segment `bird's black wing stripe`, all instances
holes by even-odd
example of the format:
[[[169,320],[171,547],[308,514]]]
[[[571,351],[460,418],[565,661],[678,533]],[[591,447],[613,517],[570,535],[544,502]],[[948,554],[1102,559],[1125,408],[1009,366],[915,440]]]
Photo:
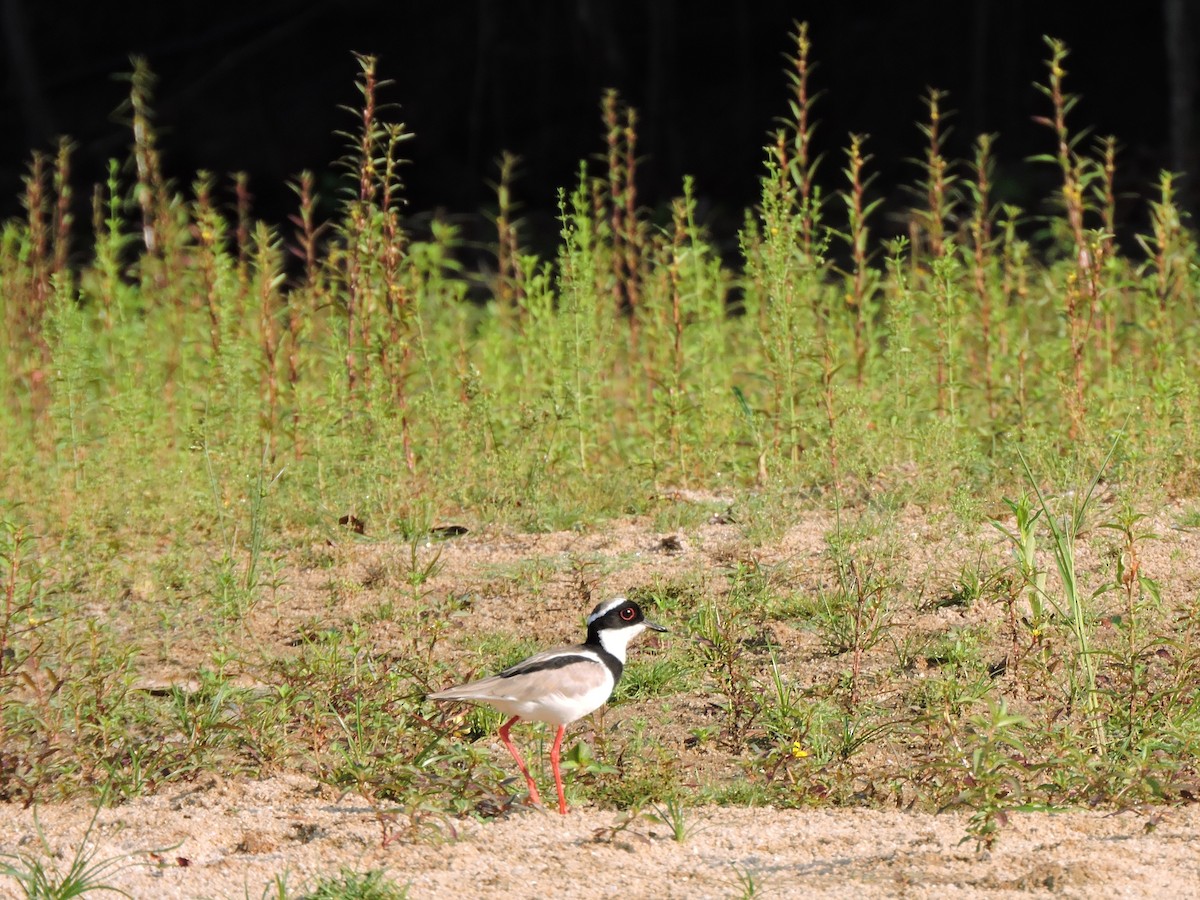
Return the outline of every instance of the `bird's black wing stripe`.
[[[597,660],[592,656],[580,654],[567,654],[543,659],[538,659],[526,661],[513,666],[498,673],[498,677],[505,678],[566,667],[577,663],[584,662],[596,664]]]

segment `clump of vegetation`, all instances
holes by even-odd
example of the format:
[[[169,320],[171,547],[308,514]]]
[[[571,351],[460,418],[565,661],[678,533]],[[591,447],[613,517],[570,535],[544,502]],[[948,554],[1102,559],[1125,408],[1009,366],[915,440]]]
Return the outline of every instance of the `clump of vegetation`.
[[[33,157],[24,186],[25,215],[0,228],[0,474],[0,796],[29,803],[103,786],[124,797],[215,767],[256,774],[291,765],[366,798],[378,812],[383,839],[444,824],[446,813],[504,814],[510,800],[478,739],[492,724],[430,711],[421,701],[446,664],[438,642],[468,599],[438,593],[439,555],[421,549],[442,515],[530,530],[586,529],[608,517],[651,512],[666,527],[735,524],[745,543],[726,580],[640,587],[701,642],[632,668],[621,700],[669,704],[700,685],[718,699],[688,724],[688,748],[728,754],[745,778],[706,785],[650,727],[600,761],[576,752],[581,790],[682,815],[681,785],[693,785],[699,800],[975,804],[970,833],[986,845],[1017,806],[1172,799],[1196,755],[1194,616],[1163,603],[1161,585],[1140,568],[1142,490],[1195,493],[1199,428],[1196,247],[1166,172],[1157,183],[1136,253],[1122,253],[1114,234],[1115,141],[1084,144],[1066,87],[1067,48],[1050,40],[1041,119],[1058,188],[1046,208],[1019,210],[998,194],[993,135],[980,135],[967,162],[945,157],[949,97],[930,91],[907,237],[882,241],[868,135],[849,135],[836,190],[811,147],[819,107],[807,28],[798,27],[789,72],[791,115],[767,142],[760,203],[746,214],[736,264],[721,256],[699,219],[692,180],[660,218],[637,202],[637,115],[613,92],[602,99],[604,157],[559,194],[561,239],[553,259],[528,253],[515,212],[514,158],[500,163],[493,276],[463,271],[456,227],[440,220],[418,235],[402,217],[404,127],[392,121],[374,59],[362,57],[341,202],[325,221],[312,172],[295,179],[297,209],[289,224],[254,221],[244,178],[235,177],[236,216],[221,210],[219,180],[206,172],[184,187],[165,179],[151,111],[152,79],[141,61],[130,78],[131,167],[116,159],[91,196],[91,250],[77,266],[70,142]],[[913,637],[898,633],[929,607],[888,568],[905,554],[843,529],[915,504],[972,526],[995,516],[1013,558],[977,567],[937,608],[995,607],[1003,621]],[[408,546],[406,574],[369,617],[301,629],[283,656],[244,637],[277,607],[288,570],[335,568],[337,547],[382,537]],[[759,565],[756,548],[780,540],[803,509],[832,508],[838,528],[810,581]],[[1102,527],[1116,541],[1109,577],[1088,591],[1076,556],[1102,477],[1127,499]],[[138,680],[177,641],[192,641],[203,659],[190,682],[157,689]],[[812,657],[831,661],[802,685],[775,631],[813,631]],[[330,581],[330,607],[396,580],[383,565],[358,581]],[[672,499],[695,487],[733,497],[708,508]],[[382,629],[403,655],[390,656],[372,639]]]
[[[108,893],[130,898],[128,893],[107,883],[107,879],[117,876],[124,870],[140,865],[150,865],[152,850],[101,859],[89,843],[98,813],[98,807],[82,839],[67,858],[60,848],[51,847],[39,823],[35,822],[39,847],[37,853],[23,851],[13,854],[0,854],[0,876],[10,881],[27,900],[70,900],[90,894]]]

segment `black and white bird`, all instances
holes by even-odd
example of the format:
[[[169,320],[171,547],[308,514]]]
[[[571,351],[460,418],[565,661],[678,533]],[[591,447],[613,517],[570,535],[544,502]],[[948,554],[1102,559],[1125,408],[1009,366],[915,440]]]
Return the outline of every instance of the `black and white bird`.
[[[471,701],[486,704],[511,717],[499,729],[500,738],[516,762],[527,783],[531,802],[541,804],[537,787],[509,733],[512,726],[520,720],[544,722],[558,726],[550,754],[560,813],[565,815],[567,809],[559,761],[566,725],[596,710],[608,700],[622,674],[629,642],[645,630],[667,632],[663,626],[647,621],[639,605],[623,596],[598,604],[587,618],[587,636],[584,643],[540,652],[490,677],[430,694],[429,699]]]

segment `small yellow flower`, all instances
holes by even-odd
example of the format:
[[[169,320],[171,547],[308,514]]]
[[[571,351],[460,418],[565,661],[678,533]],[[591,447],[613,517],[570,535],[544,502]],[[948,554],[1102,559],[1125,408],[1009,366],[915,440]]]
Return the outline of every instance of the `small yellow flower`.
[[[804,748],[800,741],[794,741],[790,748],[790,752],[793,757],[799,759],[807,758],[809,755],[808,751]]]

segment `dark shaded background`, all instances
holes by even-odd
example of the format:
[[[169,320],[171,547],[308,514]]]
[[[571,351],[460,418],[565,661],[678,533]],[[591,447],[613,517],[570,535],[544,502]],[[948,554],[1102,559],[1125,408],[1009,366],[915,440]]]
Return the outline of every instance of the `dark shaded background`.
[[[496,157],[505,148],[523,157],[517,193],[534,222],[553,213],[556,188],[573,183],[579,160],[602,150],[599,97],[611,85],[642,112],[640,198],[651,207],[678,193],[683,173],[695,174],[709,221],[728,234],[740,224],[740,209],[755,201],[767,132],[786,109],[786,82],[781,72],[793,19],[809,20],[819,66],[812,83],[825,93],[816,110],[826,180],[836,182],[847,132],[868,132],[880,189],[899,208],[898,184],[912,181],[922,144],[915,125],[927,85],[948,90],[956,114],[950,152],[965,157],[975,133],[998,131],[1002,197],[1031,209],[1054,188],[1054,173],[1022,162],[1026,155],[1053,149],[1050,133],[1030,120],[1048,107],[1032,85],[1045,77],[1043,33],[1063,38],[1071,47],[1069,88],[1084,96],[1071,121],[1120,138],[1122,188],[1143,193],[1162,167],[1185,168],[1197,158],[1194,123],[1197,25],[1188,0],[983,0],[948,2],[693,2],[679,0],[537,0],[297,2],[123,3],[0,0],[5,58],[0,109],[0,216],[17,214],[20,179],[32,147],[50,148],[60,132],[78,141],[76,189],[101,178],[107,157],[126,158],[129,136],[115,116],[127,86],[112,75],[128,71],[130,53],[144,54],[159,77],[155,104],[168,171],[185,185],[197,169],[249,172],[258,214],[281,222],[293,200],[284,183],[305,167],[327,174],[343,143],[333,132],[354,125],[338,105],[355,103],[353,50],[379,54],[381,74],[395,82],[387,94],[416,138],[407,145],[409,210],[475,213],[491,202]],[[1130,200],[1122,218],[1136,224],[1140,204]]]

